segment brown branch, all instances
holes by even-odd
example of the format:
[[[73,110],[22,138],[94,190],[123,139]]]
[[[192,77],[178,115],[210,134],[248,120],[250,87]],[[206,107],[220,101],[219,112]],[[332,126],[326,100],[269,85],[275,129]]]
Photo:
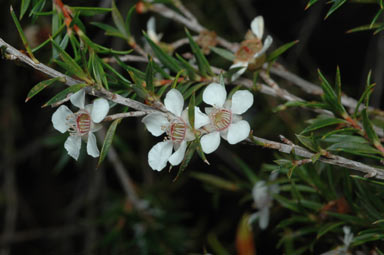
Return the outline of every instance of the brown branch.
[[[119,113],[111,115],[106,116],[103,121],[112,121],[116,119],[118,119],[130,117],[141,117],[147,114],[146,112],[140,111],[130,111],[132,112],[120,113]]]
[[[150,10],[161,15],[165,17],[176,21],[182,24],[186,27],[195,32],[199,33],[203,31],[204,30],[208,30],[200,24],[198,22],[196,18],[192,19],[189,19],[181,15],[174,11],[175,10],[170,9],[162,4],[153,4]],[[232,43],[220,37],[217,37],[217,40],[220,45],[234,52],[236,51],[238,47],[238,43]]]
[[[23,54],[19,51],[7,43],[0,37],[0,47],[6,47],[5,52],[7,59],[12,60],[18,60],[28,65],[37,70],[42,72],[51,77],[64,77],[66,85],[71,86],[76,84],[83,83],[81,80],[77,80],[54,69],[41,63],[36,64],[27,56]],[[103,88],[99,89],[96,89],[92,87],[86,87],[85,89],[86,93],[94,96],[101,97],[105,98],[113,102],[130,107],[136,110],[141,111],[148,113],[154,112],[159,110],[134,100],[127,98],[123,97],[118,94],[113,93]],[[160,109],[161,110],[165,109]]]
[[[374,177],[378,179],[384,179],[384,169],[379,168],[370,166],[353,160],[327,153],[328,158],[321,156],[318,160],[325,163],[359,171],[365,173],[365,177]],[[297,145],[291,144],[286,144],[268,140],[259,137],[253,136],[252,138],[248,138],[247,142],[267,148],[277,150],[283,153],[289,154],[293,154],[301,157],[310,159],[315,156],[315,154]]]
[[[269,70],[274,74],[291,82],[300,88],[304,91],[309,94],[318,95],[322,95],[322,90],[319,86],[308,81],[302,78],[295,74],[290,72],[286,69],[281,65],[281,64],[277,63]],[[203,30],[208,30],[197,22],[192,22],[170,9],[161,4],[155,4],[151,10],[163,16],[173,20],[182,24],[194,31],[199,33]],[[238,44],[230,42],[218,36],[218,42],[224,47],[234,52],[238,49]],[[343,95],[341,99],[343,105],[354,110],[357,104],[356,100],[350,97]],[[373,111],[378,111],[382,115],[384,115],[384,111],[370,107],[369,106],[368,110]],[[381,135],[379,136],[384,136],[384,132],[379,128],[375,128],[375,131]],[[267,68],[266,64],[263,68]]]
[[[5,54],[7,58],[11,60],[18,60],[52,77],[61,77],[65,78],[66,84],[70,86],[80,83],[82,81],[74,79],[55,70],[41,63],[37,64],[33,62],[30,58],[8,44],[0,38],[0,47],[6,46]],[[97,90],[88,86],[85,91],[91,95],[105,98],[116,103],[128,106],[136,110],[148,113],[158,111],[158,109],[153,108],[144,104],[108,91],[104,89]],[[126,171],[115,150],[112,147],[109,152],[108,156],[120,178],[125,191],[130,200],[138,208],[142,208],[141,204],[134,190],[133,185]],[[332,158],[320,158],[319,160],[326,163],[354,169],[365,173],[370,177],[374,176],[380,179],[384,179],[384,170],[366,165],[352,160],[337,156],[332,156]],[[301,99],[291,94],[287,91],[281,89],[274,86],[272,87],[261,84],[261,92],[273,96],[281,97],[289,101]],[[293,149],[293,146],[267,140],[262,138],[254,137],[254,140],[259,142],[265,147],[272,148],[284,153],[291,153]],[[294,146],[296,155],[307,158],[311,158],[314,154],[300,147]],[[242,83],[249,88],[253,88],[254,86],[253,82],[248,79],[239,79],[235,82]],[[214,72],[222,72],[222,69],[214,68]]]
[[[133,181],[132,181],[127,169],[124,166],[123,162],[122,162],[113,146],[111,146],[108,152],[107,156],[109,161],[111,162],[125,193],[126,194],[128,199],[132,204],[133,207],[138,210],[141,211],[145,209],[147,204],[144,200],[140,200],[136,192]],[[102,129],[102,132],[98,132],[97,135],[98,139],[103,140],[104,138],[106,133],[105,129]]]

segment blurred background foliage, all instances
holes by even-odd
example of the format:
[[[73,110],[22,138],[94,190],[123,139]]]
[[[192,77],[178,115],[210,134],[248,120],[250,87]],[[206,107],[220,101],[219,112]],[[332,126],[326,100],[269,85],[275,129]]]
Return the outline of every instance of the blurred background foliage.
[[[82,152],[78,163],[69,158],[62,145],[67,137],[53,130],[51,123],[52,108],[40,106],[60,90],[57,86],[24,103],[26,96],[31,87],[48,77],[21,64],[1,60],[1,115],[0,119],[1,141],[0,203],[1,229],[0,242],[1,254],[217,254],[321,254],[332,250],[343,255],[344,226],[349,226],[354,236],[350,253],[355,254],[383,254],[384,222],[383,183],[365,180],[349,170],[319,163],[303,165],[295,169],[291,179],[286,177],[290,167],[283,164],[291,158],[271,150],[240,144],[233,146],[223,143],[215,153],[208,156],[211,165],[207,166],[196,156],[178,179],[173,181],[178,170],[155,172],[148,167],[147,152],[158,140],[151,137],[139,119],[129,118],[122,121],[114,139],[114,146],[133,181],[144,210],[137,210],[126,197],[118,177],[107,159],[96,169],[97,161]],[[329,8],[322,0],[305,11],[308,1],[225,0],[201,1],[184,1],[186,6],[203,25],[230,41],[237,42],[242,40],[252,19],[258,15],[263,15],[267,31],[274,39],[273,49],[293,40],[301,41],[279,58],[279,62],[301,77],[319,84],[317,71],[318,67],[329,80],[334,80],[336,65],[341,68],[343,92],[357,99],[364,92],[368,71],[372,70],[373,81],[377,83],[370,105],[383,108],[383,35],[370,32],[346,33],[350,29],[370,23],[378,10],[378,4],[346,3],[324,21]],[[249,120],[255,135],[277,141],[280,134],[296,142],[295,134],[300,133],[307,125],[305,121],[316,116],[310,111],[293,109],[276,113],[272,110],[283,102],[256,92],[254,105],[245,117]],[[249,229],[247,218],[255,211],[251,188],[259,180],[266,180],[268,185],[279,185],[279,193],[274,193],[268,228],[263,231],[255,221]],[[141,31],[146,29],[146,22],[152,16],[156,17],[158,31],[163,33],[162,42],[172,42],[186,36],[182,25],[149,12],[132,16],[131,31],[139,44],[145,43]],[[111,14],[82,17],[88,37],[99,44],[119,50],[131,49],[124,40],[105,36],[104,32],[88,23],[95,21],[113,25]],[[18,49],[23,47],[9,12],[10,3],[19,14],[20,1],[1,1],[0,37]],[[50,35],[51,18],[43,16],[33,23],[25,16],[21,22],[24,31],[30,31],[40,43]],[[97,6],[110,7],[111,1],[88,1],[63,1],[70,6]],[[208,57],[210,64],[227,69],[231,63],[212,53]],[[116,1],[119,10],[124,17],[136,1]],[[49,63],[51,51],[48,47],[35,55],[41,62]],[[298,95],[302,92],[282,80],[276,79],[286,88]],[[270,172],[277,170],[280,174],[276,180],[269,180]],[[145,70],[146,64],[134,63],[135,68]],[[53,4],[47,0],[47,11]]]

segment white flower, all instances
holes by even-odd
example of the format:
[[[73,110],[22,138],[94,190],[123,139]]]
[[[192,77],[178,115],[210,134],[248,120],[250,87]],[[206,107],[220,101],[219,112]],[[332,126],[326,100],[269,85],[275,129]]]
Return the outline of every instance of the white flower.
[[[151,17],[147,22],[147,34],[149,38],[157,44],[160,43],[161,37],[162,39],[162,34],[157,34],[156,31],[156,21],[154,17]]]
[[[54,113],[52,116],[52,121],[54,128],[62,133],[68,131],[70,135],[65,142],[64,146],[70,156],[76,160],[78,159],[81,146],[81,140],[87,141],[87,152],[91,157],[99,157],[99,152],[96,141],[96,137],[93,133],[100,129],[101,125],[96,123],[103,121],[109,110],[109,105],[107,100],[103,98],[99,98],[94,100],[93,104],[84,105],[85,103],[85,90],[81,90],[71,96],[70,100],[74,106],[78,107],[80,110],[74,113],[65,105],[60,106]]]
[[[223,85],[216,83],[212,83],[203,91],[203,101],[214,107],[208,107],[204,110],[208,115],[210,120],[210,124],[207,128],[209,133],[202,136],[200,141],[204,152],[208,154],[216,150],[220,144],[220,136],[226,140],[231,144],[235,144],[244,140],[248,137],[250,130],[250,126],[248,122],[242,119],[240,115],[247,111],[253,105],[253,94],[246,90],[241,90],[237,91],[233,94],[232,99],[226,100],[227,93]]]
[[[236,72],[232,76],[232,81],[236,80],[240,76],[247,70],[249,64],[250,64],[263,55],[268,49],[271,45],[273,41],[271,36],[267,36],[262,44],[262,39],[264,31],[264,21],[262,16],[256,16],[251,23],[251,30],[253,34],[256,38],[254,39],[245,40],[241,45],[239,49],[236,53],[235,63],[229,67],[232,68],[243,67]]]
[[[354,234],[351,232],[351,228],[348,226],[343,226],[344,237],[343,240],[343,245],[341,246],[339,246],[331,250],[321,254],[322,255],[351,255],[352,253],[348,251],[348,249],[350,246],[354,238]],[[359,252],[355,253],[358,254],[358,253]]]
[[[351,232],[351,228],[348,226],[343,226],[344,237],[343,240],[344,245],[346,248],[347,249],[350,245],[352,242],[354,238],[354,234]]]
[[[272,205],[273,199],[273,194],[279,193],[279,188],[278,184],[274,184],[270,185],[263,180],[256,182],[252,190],[252,194],[255,206],[258,210],[257,212],[252,214],[249,219],[249,223],[251,223],[258,218],[259,222],[259,227],[262,229],[266,229],[268,225],[269,221],[269,209]],[[270,181],[274,181],[277,178],[278,172],[272,172],[269,178]]]
[[[173,114],[164,114],[160,112],[148,114],[142,121],[150,133],[155,136],[159,136],[165,133],[167,134],[169,139],[158,143],[152,147],[148,154],[148,163],[153,170],[161,171],[166,166],[167,162],[174,166],[179,165],[183,160],[187,146],[187,142],[195,139],[195,137],[191,131],[189,125],[187,109],[183,111],[184,101],[182,94],[177,89],[171,89],[166,95],[164,102],[166,109]],[[208,116],[202,113],[198,107],[195,107],[195,121],[194,125],[196,129],[208,124],[209,120]],[[172,153],[173,149],[176,152]]]

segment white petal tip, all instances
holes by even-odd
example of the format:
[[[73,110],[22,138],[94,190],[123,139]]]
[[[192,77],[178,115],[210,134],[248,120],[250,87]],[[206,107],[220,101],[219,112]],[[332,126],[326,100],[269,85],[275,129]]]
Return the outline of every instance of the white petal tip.
[[[261,39],[263,37],[264,29],[264,20],[262,16],[256,16],[251,23],[251,29],[253,33],[254,33],[257,38]]]

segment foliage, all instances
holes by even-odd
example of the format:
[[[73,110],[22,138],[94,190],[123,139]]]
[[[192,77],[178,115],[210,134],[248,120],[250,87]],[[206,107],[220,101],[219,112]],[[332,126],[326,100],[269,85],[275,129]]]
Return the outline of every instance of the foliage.
[[[89,100],[104,98],[108,100],[109,113],[93,124],[93,112],[86,107],[73,114],[74,121],[67,119],[69,137],[81,134],[84,141],[93,130],[97,132],[99,121],[105,126],[102,147],[95,172],[113,168],[124,188],[105,195],[109,198],[97,208],[102,212],[88,224],[96,227],[100,236],[93,248],[101,253],[170,254],[256,254],[264,249],[285,254],[326,254],[383,253],[384,203],[379,199],[384,195],[383,166],[384,157],[382,111],[369,106],[369,100],[375,86],[369,73],[362,96],[351,104],[343,91],[340,68],[336,67],[335,82],[331,82],[325,72],[318,70],[317,88],[299,97],[289,87],[283,88],[273,78],[281,70],[279,59],[301,42],[296,40],[274,45],[275,50],[268,50],[267,39],[263,40],[264,21],[251,22],[250,30],[238,44],[231,44],[211,31],[205,31],[180,1],[140,1],[123,11],[114,0],[109,8],[65,5],[61,0],[54,0],[51,6],[44,0],[23,0],[18,7],[18,16],[11,7],[11,15],[29,57],[37,66],[43,54],[49,54],[50,66],[60,72],[56,77],[47,71],[49,66],[38,69],[53,77],[45,78],[29,90],[25,101],[43,100],[45,94],[54,94],[43,106],[56,107],[70,101],[77,107],[78,93],[86,93]],[[154,23],[148,22],[147,30],[138,35],[133,28],[135,20],[143,17],[146,12],[163,13],[166,18],[179,17],[189,20],[186,29],[174,33],[188,46],[180,47],[155,32]],[[293,113],[292,108],[308,112],[292,128],[284,127],[281,133],[289,132],[293,142],[283,137],[281,143],[260,138],[263,129],[268,130],[268,124],[279,126],[278,114]],[[51,18],[51,35],[38,45],[31,46],[20,22],[38,22],[47,16]],[[158,150],[162,160],[166,151],[155,147],[171,141],[170,154],[164,161],[170,163],[169,173],[161,173],[172,178],[159,179],[147,165],[160,172],[164,167],[152,167],[151,152]],[[65,152],[70,147],[61,134],[46,139],[55,150],[65,144],[54,160],[57,170],[71,165]],[[232,125],[245,122],[242,118],[248,119],[252,130],[232,144],[229,133]],[[349,32],[373,29],[377,33],[383,30],[384,25],[379,22],[383,7],[382,1],[359,1],[378,4],[379,10],[370,25],[353,29]],[[287,153],[276,153],[256,166],[251,160],[258,152],[251,144]],[[149,132],[156,136],[166,133],[168,138],[152,147],[153,141],[143,134],[144,125],[135,126],[129,117],[144,117],[142,121]],[[217,156],[207,150],[205,138],[219,131],[223,138]],[[325,18],[338,13],[347,1],[333,0]],[[225,91],[221,106],[209,101],[218,98],[220,93],[207,95],[213,84]],[[210,203],[203,206],[197,218],[187,210],[200,206],[198,196],[209,197]],[[184,141],[185,146],[181,160],[177,163],[171,159],[172,150],[178,151]],[[220,222],[210,225],[211,216],[207,212],[220,214]],[[104,40],[97,40],[89,30],[102,31]],[[143,143],[150,153],[137,152],[135,145]],[[130,165],[140,169],[130,176],[124,166]],[[183,185],[189,181],[196,187],[187,193]],[[107,20],[90,21],[94,15],[103,15]],[[121,50],[112,47],[116,41],[124,44]],[[230,118],[230,122],[224,129],[216,123],[225,123]],[[202,115],[208,119],[207,123],[199,125]],[[5,57],[12,53],[5,48],[1,51]],[[180,94],[180,103],[169,102]],[[158,128],[152,125],[155,119],[161,122]],[[82,154],[78,163],[88,162]],[[307,9],[319,1],[310,0]],[[263,108],[259,117],[255,112],[258,107]],[[175,105],[185,112],[176,114]],[[235,112],[236,103],[244,108]],[[184,133],[173,133],[181,126]],[[54,128],[61,131],[52,117]],[[228,141],[231,147],[223,145],[223,141]],[[224,203],[228,198],[235,204]],[[255,103],[249,113],[243,114]],[[267,248],[261,248],[267,239]]]

